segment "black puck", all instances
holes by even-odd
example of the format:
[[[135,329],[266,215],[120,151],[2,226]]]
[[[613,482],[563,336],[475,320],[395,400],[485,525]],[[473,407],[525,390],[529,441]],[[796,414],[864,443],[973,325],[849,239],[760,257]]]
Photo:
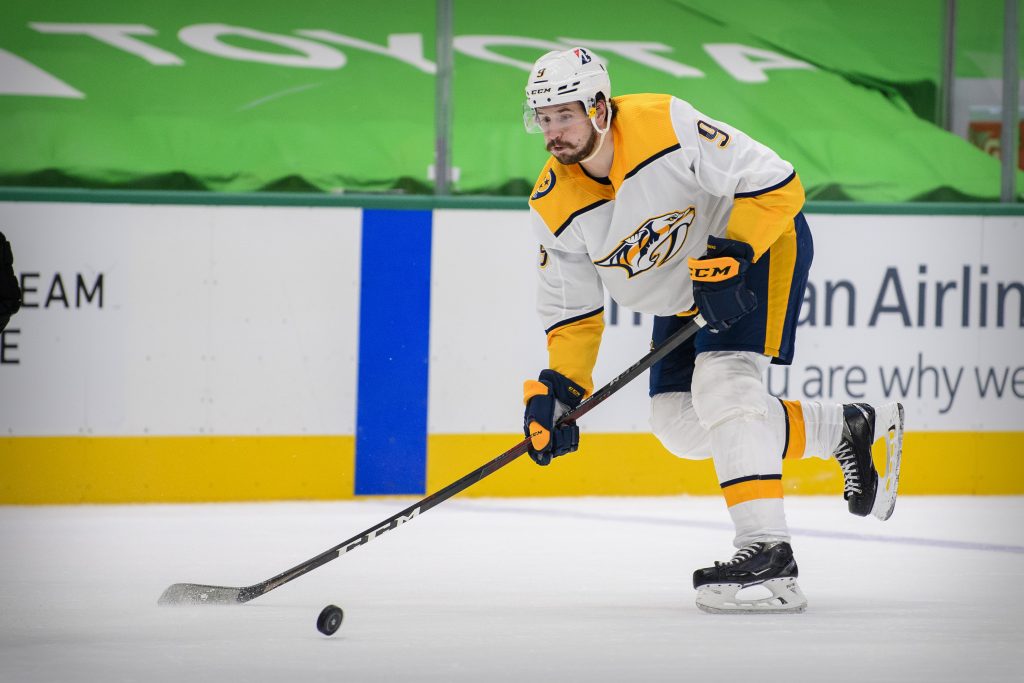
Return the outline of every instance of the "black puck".
[[[344,617],[344,613],[342,609],[334,605],[327,605],[321,612],[317,620],[317,629],[322,633],[329,636],[334,634],[339,629]]]

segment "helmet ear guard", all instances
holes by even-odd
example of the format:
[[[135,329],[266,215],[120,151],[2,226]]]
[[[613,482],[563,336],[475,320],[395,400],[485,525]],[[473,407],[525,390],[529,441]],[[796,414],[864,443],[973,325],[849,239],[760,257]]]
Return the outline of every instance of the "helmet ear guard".
[[[586,114],[598,132],[604,134],[610,125],[610,111],[611,88],[609,75],[603,61],[583,46],[562,51],[552,51],[542,56],[534,65],[525,89],[524,122],[528,132],[539,132],[540,128],[536,121],[536,110],[545,107],[580,101]],[[609,106],[609,119],[604,131],[597,127],[596,120],[598,95],[602,95]]]

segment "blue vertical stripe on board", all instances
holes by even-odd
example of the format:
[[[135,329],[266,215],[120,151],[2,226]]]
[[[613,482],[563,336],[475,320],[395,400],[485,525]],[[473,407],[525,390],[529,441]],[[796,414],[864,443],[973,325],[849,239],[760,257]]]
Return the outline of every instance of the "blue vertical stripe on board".
[[[364,210],[362,231],[359,348],[355,467],[355,494],[423,494],[426,486],[426,459],[430,302],[432,211]]]

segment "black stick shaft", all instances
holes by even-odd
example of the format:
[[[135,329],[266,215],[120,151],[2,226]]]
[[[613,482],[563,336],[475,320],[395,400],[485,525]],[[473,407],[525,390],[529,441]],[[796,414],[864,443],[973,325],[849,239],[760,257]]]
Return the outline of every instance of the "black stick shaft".
[[[413,504],[382,522],[306,561],[263,582],[241,589],[239,600],[244,602],[260,596],[313,570],[405,523],[450,498],[508,464],[528,451],[530,439],[526,438],[513,447],[477,469],[445,487]],[[592,410],[695,334],[701,326],[695,321],[683,327],[625,371],[613,379],[560,419],[560,423],[578,419]]]
[[[398,527],[455,495],[511,462],[528,450],[529,441],[526,439],[484,465],[442,489],[413,504],[384,521],[309,560],[257,585],[242,590],[243,602],[254,598],[295,579],[378,537],[386,532]]]

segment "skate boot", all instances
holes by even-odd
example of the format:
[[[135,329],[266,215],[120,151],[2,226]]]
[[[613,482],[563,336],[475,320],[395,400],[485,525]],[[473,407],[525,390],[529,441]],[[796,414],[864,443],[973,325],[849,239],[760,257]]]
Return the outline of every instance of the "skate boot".
[[[883,521],[891,517],[895,504],[902,451],[904,416],[902,404],[896,403],[884,404],[877,412],[870,404],[854,403],[843,405],[844,422],[840,443],[833,454],[842,468],[845,482],[844,495],[851,513],[860,516],[873,515]],[[887,453],[885,474],[880,476],[873,463],[871,452],[872,444],[880,437],[886,438]]]
[[[790,613],[803,612],[808,604],[797,583],[798,569],[789,542],[756,542],[742,548],[728,562],[716,562],[714,567],[699,569],[694,572],[693,583],[697,591],[696,604],[702,611],[719,614]],[[741,589],[763,585],[772,595],[758,598],[738,598],[737,594]]]

